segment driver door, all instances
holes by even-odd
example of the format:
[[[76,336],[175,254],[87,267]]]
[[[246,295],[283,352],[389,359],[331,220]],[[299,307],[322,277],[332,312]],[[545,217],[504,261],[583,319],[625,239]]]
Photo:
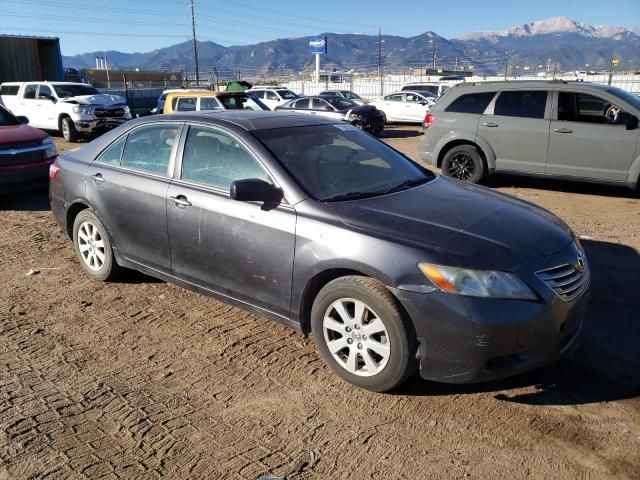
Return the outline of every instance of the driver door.
[[[36,98],[35,107],[38,111],[38,116],[44,129],[45,128],[54,130],[58,128],[57,121],[58,108],[56,106],[57,101],[50,87],[46,85],[40,84]]]
[[[615,181],[626,181],[638,141],[639,129],[627,130],[625,125],[613,124],[606,118],[607,110],[613,105],[609,100],[590,94],[566,91],[554,91],[554,100],[556,116],[550,121],[550,136],[546,170],[547,174]]]
[[[408,93],[407,92],[406,97],[405,109],[407,116],[408,121],[422,122],[426,116],[426,112],[429,110],[428,103],[426,99],[416,94]]]

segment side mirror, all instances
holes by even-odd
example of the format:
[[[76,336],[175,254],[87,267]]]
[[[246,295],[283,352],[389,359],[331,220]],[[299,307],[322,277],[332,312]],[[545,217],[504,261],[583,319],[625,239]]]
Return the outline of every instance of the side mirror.
[[[250,179],[245,179],[232,182],[230,189],[230,196],[233,200],[250,202],[253,201],[269,203],[277,203],[281,201],[283,197],[282,191],[276,187],[263,180],[252,178]]]
[[[25,124],[25,125],[29,123],[29,121],[28,117],[24,116],[15,116],[16,120],[21,124]]]
[[[423,101],[419,103],[423,106],[425,106],[429,103],[425,101]]]

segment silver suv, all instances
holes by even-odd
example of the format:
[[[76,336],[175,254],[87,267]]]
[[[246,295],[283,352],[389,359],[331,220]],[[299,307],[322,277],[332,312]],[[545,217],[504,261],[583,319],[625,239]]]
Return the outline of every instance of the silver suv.
[[[424,122],[424,136],[419,145],[421,159],[441,169],[444,175],[479,184],[494,172],[561,177],[571,179],[625,185],[635,189],[638,184],[640,172],[640,155],[638,119],[640,115],[640,97],[615,87],[584,82],[544,81],[461,83],[445,93],[429,111]]]

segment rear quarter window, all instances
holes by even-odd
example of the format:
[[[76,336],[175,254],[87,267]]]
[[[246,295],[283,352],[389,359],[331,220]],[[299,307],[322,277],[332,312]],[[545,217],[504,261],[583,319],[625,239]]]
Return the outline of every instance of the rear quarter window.
[[[18,94],[19,86],[17,85],[4,85],[0,87],[0,95],[12,96],[16,96]]]
[[[463,113],[482,114],[497,92],[480,92],[478,93],[465,94],[452,101],[450,105],[445,108],[445,112]]]

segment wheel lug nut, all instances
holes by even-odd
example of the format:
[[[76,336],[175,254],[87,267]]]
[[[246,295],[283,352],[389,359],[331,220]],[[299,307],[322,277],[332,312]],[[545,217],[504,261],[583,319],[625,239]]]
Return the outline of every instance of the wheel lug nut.
[[[356,330],[360,329],[360,325],[358,324],[356,324],[355,327],[355,329],[358,329]]]
[[[347,342],[348,344],[352,344],[353,343],[353,339],[349,338],[348,337]]]
[[[362,344],[360,343],[358,343],[357,346],[358,349],[362,349]]]
[[[351,332],[351,328],[349,327],[347,327],[345,328],[346,332]]]
[[[367,336],[365,335],[363,335],[362,339],[366,341],[367,340]]]

